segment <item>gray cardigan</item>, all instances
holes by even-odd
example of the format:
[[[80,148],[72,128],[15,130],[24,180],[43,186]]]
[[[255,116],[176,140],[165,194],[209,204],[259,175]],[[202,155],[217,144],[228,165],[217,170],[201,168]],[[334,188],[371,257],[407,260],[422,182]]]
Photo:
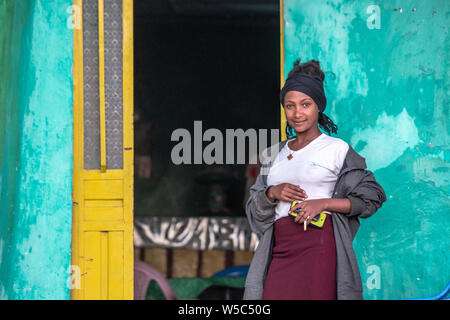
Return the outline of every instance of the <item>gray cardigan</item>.
[[[351,212],[346,214],[331,212],[336,245],[337,261],[336,271],[337,287],[337,296],[338,300],[347,299],[362,299],[362,284],[358,266],[352,243],[359,226],[359,218],[367,218],[376,212],[386,200],[386,196],[384,190],[376,181],[373,173],[367,170],[365,159],[355,152],[350,145],[333,192],[333,198],[348,198],[351,202]],[[273,244],[273,226],[275,215],[275,210],[278,200],[272,203],[266,196],[267,182],[267,176],[271,166],[271,161],[263,165],[254,185],[250,189],[250,196],[246,204],[246,212],[251,228],[259,237],[259,243],[252,260],[246,280],[244,296],[244,300],[261,300],[266,275],[271,261]],[[278,143],[278,153],[283,147],[287,140]],[[265,150],[270,155],[271,148]]]

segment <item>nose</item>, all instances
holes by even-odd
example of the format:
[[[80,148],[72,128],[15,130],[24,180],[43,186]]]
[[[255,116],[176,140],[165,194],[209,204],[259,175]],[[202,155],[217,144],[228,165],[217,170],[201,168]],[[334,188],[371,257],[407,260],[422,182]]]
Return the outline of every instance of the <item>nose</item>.
[[[299,107],[295,108],[294,113],[294,118],[298,119],[302,117],[302,113],[301,108],[297,108]]]

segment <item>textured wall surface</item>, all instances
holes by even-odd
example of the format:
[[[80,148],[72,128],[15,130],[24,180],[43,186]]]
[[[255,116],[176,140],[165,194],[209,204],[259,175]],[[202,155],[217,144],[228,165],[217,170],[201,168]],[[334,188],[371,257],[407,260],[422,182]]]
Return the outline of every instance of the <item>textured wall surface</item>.
[[[354,147],[366,160],[368,166],[385,190],[388,200],[374,216],[363,221],[354,243],[364,287],[364,298],[369,299],[393,299],[431,296],[441,291],[450,280],[449,238],[450,230],[449,170],[450,166],[449,129],[449,38],[448,34],[450,2],[445,0],[418,1],[368,1],[342,0],[315,2],[304,0],[284,0],[285,74],[291,70],[293,61],[299,57],[304,61],[317,59],[326,73],[326,92],[328,103],[326,112],[338,125],[338,136]]]
[[[71,0],[50,1],[42,0],[23,1],[0,0],[0,20],[2,24],[0,33],[0,299],[69,299],[70,293],[68,284],[71,247],[71,213],[73,120],[72,109],[72,88],[73,32],[69,24]]]

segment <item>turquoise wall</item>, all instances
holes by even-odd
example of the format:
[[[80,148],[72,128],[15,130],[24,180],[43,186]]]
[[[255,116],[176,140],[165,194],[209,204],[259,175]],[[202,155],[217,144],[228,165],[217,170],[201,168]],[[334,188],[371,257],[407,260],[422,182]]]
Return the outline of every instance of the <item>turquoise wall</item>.
[[[450,2],[446,0],[413,1],[345,0],[328,1],[284,0],[285,74],[291,70],[293,61],[299,57],[304,61],[316,58],[327,73],[325,87],[328,103],[326,112],[338,125],[338,136],[346,141],[365,157],[368,166],[385,190],[388,200],[374,216],[363,221],[354,243],[364,287],[364,298],[369,299],[393,299],[427,297],[439,293],[450,280],[450,208],[449,165],[450,157],[449,134],[449,50]]]
[[[72,108],[73,97],[72,90],[73,30],[68,27],[69,15],[66,11],[73,1],[63,0],[53,1],[41,0],[17,1],[13,0],[0,0],[0,20],[2,24],[0,31],[0,299],[69,299],[70,292],[68,284],[71,248],[71,213],[73,121]]]

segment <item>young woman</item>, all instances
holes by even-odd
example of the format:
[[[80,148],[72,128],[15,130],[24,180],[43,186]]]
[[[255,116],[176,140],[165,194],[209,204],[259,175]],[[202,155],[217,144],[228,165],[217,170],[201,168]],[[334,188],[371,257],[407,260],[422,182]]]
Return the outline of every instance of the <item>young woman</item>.
[[[362,299],[362,285],[352,242],[359,225],[359,218],[370,217],[386,200],[385,193],[370,171],[366,170],[365,160],[360,156],[343,140],[328,135],[337,132],[337,126],[323,112],[326,106],[326,99],[323,88],[324,75],[318,61],[312,60],[302,64],[297,60],[281,91],[281,101],[286,115],[288,139],[279,143],[276,156],[261,171],[255,183],[250,189],[250,196],[246,206],[246,211],[251,227],[260,237],[260,242],[253,258],[247,277],[244,299]],[[311,223],[316,216],[324,219],[322,227]],[[290,216],[293,212],[297,213],[296,217]],[[320,132],[319,125],[326,133]]]

